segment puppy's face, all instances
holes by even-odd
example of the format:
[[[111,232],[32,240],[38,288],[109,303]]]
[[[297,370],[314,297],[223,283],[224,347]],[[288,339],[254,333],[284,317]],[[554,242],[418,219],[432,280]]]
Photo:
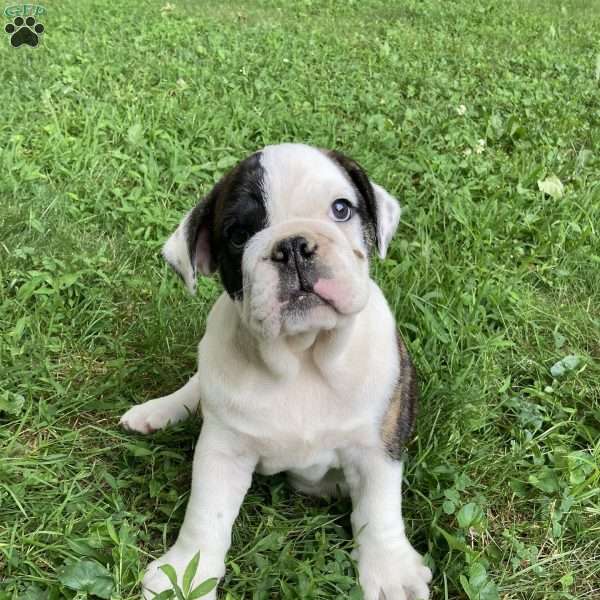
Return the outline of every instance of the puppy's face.
[[[400,206],[385,190],[371,182],[358,164],[342,155],[299,144],[284,144],[268,147],[242,161],[220,180],[206,198],[187,215],[165,245],[162,253],[193,293],[197,273],[209,274],[218,268],[225,288],[236,304],[245,323],[257,335],[268,338],[322,329],[331,329],[346,318],[361,311],[367,303],[369,290],[368,260],[375,247],[383,257],[400,217]]]

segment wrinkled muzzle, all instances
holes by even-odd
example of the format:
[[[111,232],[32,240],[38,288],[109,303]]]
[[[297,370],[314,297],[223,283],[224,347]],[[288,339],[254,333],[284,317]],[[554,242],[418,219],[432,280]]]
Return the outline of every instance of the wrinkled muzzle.
[[[251,239],[245,249],[242,264],[244,292],[242,303],[242,317],[247,325],[257,334],[266,338],[273,338],[279,335],[291,335],[313,330],[332,329],[345,318],[361,311],[367,303],[369,287],[368,262],[366,250],[361,247],[353,247],[352,242],[336,227],[319,220],[297,219],[263,229]]]

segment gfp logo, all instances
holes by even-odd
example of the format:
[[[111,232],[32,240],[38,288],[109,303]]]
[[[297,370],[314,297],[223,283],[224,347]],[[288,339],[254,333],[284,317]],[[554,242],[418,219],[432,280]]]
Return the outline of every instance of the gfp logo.
[[[24,44],[34,47],[38,46],[40,37],[44,30],[43,24],[38,21],[38,17],[46,14],[46,8],[40,5],[22,4],[24,5],[17,5],[9,6],[4,9],[4,16],[13,20],[5,25],[5,32],[10,35],[10,42],[13,47],[18,47]]]

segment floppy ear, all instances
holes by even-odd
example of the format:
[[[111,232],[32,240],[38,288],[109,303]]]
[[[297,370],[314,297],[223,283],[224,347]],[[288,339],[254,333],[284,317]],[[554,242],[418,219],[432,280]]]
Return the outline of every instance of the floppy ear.
[[[215,208],[219,184],[194,208],[188,212],[177,228],[163,246],[162,255],[167,262],[182,278],[188,290],[192,295],[195,291],[197,274],[209,275],[215,271],[218,265],[213,240],[213,228]]]
[[[397,229],[400,220],[401,212],[401,207],[398,201],[383,188],[377,184],[371,181],[375,197],[377,220],[377,225],[376,230],[378,251],[381,258],[385,258],[390,243]]]
[[[400,219],[401,209],[398,201],[383,188],[369,179],[364,169],[354,160],[337,151],[330,151],[328,155],[346,171],[352,182],[364,200],[365,208],[361,217],[370,222],[374,236],[379,256],[385,258],[389,244],[397,228]]]

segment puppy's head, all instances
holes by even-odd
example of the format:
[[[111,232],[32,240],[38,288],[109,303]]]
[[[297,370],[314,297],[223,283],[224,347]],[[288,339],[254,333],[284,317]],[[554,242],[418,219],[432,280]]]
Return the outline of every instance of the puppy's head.
[[[164,246],[162,255],[181,276],[192,293],[198,273],[206,275],[218,270],[227,293],[235,302],[246,325],[258,335],[268,338],[322,329],[332,329],[347,316],[360,312],[367,304],[369,289],[368,261],[375,249],[383,257],[399,222],[400,206],[383,188],[372,182],[356,162],[337,152],[323,150],[300,144],[283,144],[267,147],[237,164],[183,220]]]

